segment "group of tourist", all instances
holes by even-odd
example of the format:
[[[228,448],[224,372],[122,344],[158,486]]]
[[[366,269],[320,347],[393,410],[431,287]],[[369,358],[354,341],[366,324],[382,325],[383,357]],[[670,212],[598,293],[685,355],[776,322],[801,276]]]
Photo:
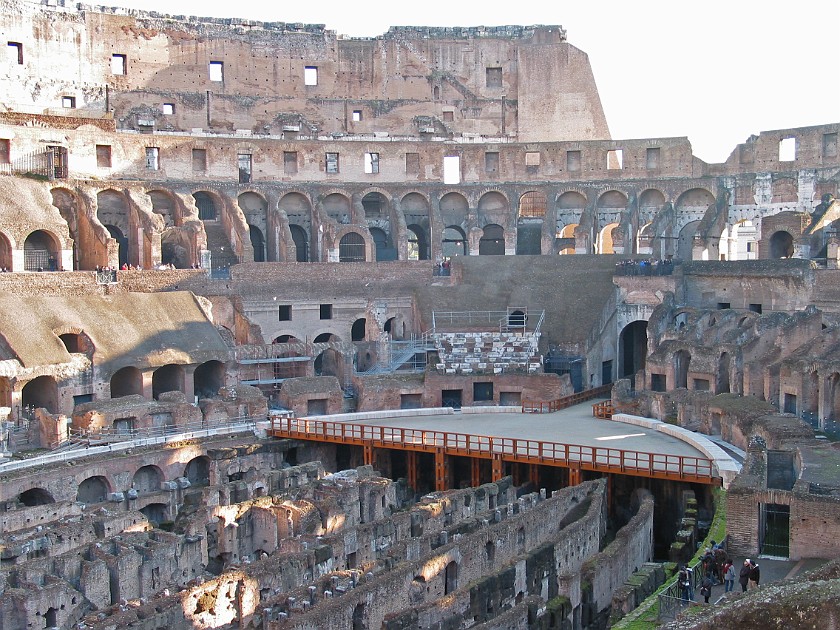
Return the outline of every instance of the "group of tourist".
[[[633,276],[646,276],[669,275],[673,274],[674,264],[673,260],[670,256],[663,259],[627,259],[616,263],[616,275]]]
[[[450,276],[451,270],[451,260],[447,257],[442,260],[435,263],[434,274],[436,276]]]
[[[698,567],[701,571],[700,588],[700,595],[704,598],[704,602],[708,604],[712,593],[712,587],[720,584],[724,584],[724,593],[733,592],[736,576],[736,569],[732,558],[727,554],[723,544],[717,544],[713,542],[712,547],[707,547]],[[758,587],[760,580],[760,568],[756,562],[748,558],[737,573],[738,580],[743,592]],[[680,592],[681,599],[686,603],[694,600],[692,569],[685,565],[681,565],[678,573],[677,582]]]

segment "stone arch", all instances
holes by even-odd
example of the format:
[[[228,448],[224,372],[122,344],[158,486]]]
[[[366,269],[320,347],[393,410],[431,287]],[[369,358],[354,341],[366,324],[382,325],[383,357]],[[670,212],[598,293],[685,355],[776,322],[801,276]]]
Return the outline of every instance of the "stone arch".
[[[25,407],[36,409],[43,408],[52,414],[58,413],[58,389],[55,377],[44,375],[36,378],[28,382],[23,386],[21,394],[21,404]]]
[[[446,565],[444,572],[444,595],[454,593],[458,587],[458,570],[459,568],[457,562],[453,560]]]
[[[295,261],[298,262],[309,262],[309,252],[308,237],[304,228],[299,225],[294,224],[289,226],[293,242],[296,248]]]
[[[272,344],[281,344],[300,343],[299,339],[293,335],[289,334],[282,334],[277,336],[273,339]]]
[[[461,193],[455,192],[448,192],[442,196],[439,202],[440,213],[445,223],[457,225],[465,226],[469,212],[469,203],[466,198]]]
[[[538,219],[545,218],[547,209],[547,200],[545,194],[540,191],[530,191],[523,194],[519,199],[518,216],[519,219],[527,218]]]
[[[344,357],[339,351],[333,348],[328,348],[319,354],[314,361],[314,372],[316,376],[334,376],[338,378],[339,382],[343,382],[344,370]]]
[[[597,209],[620,210],[626,209],[627,204],[627,195],[617,190],[607,190],[598,197],[597,205]]]
[[[143,379],[141,371],[137,368],[133,366],[126,366],[116,371],[112,376],[110,380],[111,399],[132,395],[143,395]]]
[[[390,260],[394,260],[396,252],[390,246],[389,237],[384,229],[377,227],[370,227],[369,230],[373,241],[374,251],[374,259],[377,261]]]
[[[466,234],[461,227],[454,225],[450,225],[443,230],[442,239],[442,255],[448,258],[467,255],[468,251]]]
[[[254,262],[263,262],[267,261],[266,235],[269,229],[268,218],[268,203],[265,197],[261,194],[252,190],[246,190],[237,196],[237,203],[245,218],[249,228],[250,241],[254,252]]]
[[[479,199],[477,207],[479,213],[484,214],[488,213],[497,214],[506,214],[510,208],[510,203],[506,195],[499,191],[492,190],[483,194]]]
[[[24,271],[55,271],[59,269],[61,264],[61,251],[60,240],[51,232],[47,230],[36,230],[28,234],[24,242]]]
[[[322,332],[313,338],[313,343],[335,343],[340,342],[339,336],[334,333],[330,332]]]
[[[266,240],[263,231],[258,226],[249,224],[249,234],[250,240],[254,253],[254,262],[266,262]]]
[[[557,237],[560,241],[558,248],[558,254],[563,255],[572,255],[576,253],[575,244],[575,229],[580,225],[576,223],[572,223],[562,227],[559,231]]]
[[[599,232],[597,246],[597,253],[602,254],[614,254],[613,235],[613,230],[618,228],[619,224],[616,222],[605,225]]]
[[[0,268],[11,271],[13,268],[13,257],[12,252],[13,248],[11,239],[2,231],[0,231]]]
[[[644,320],[636,320],[626,325],[621,331],[619,337],[619,378],[633,377],[638,372],[645,369],[648,342],[647,329],[648,322]]]
[[[710,191],[704,188],[697,187],[685,191],[679,195],[675,204],[675,209],[678,215],[677,222],[677,227],[680,228],[688,222],[701,220],[705,214],[706,210],[716,202],[715,197]]]
[[[382,192],[376,190],[367,193],[363,196],[361,201],[364,211],[366,219],[387,219],[389,215],[389,198]]]
[[[682,349],[675,353],[674,360],[675,388],[688,388],[688,375],[690,366],[691,356],[687,350]]]
[[[355,320],[351,327],[351,341],[357,342],[366,340],[367,336],[366,325],[367,327],[367,319],[363,317]]]
[[[321,202],[321,206],[327,217],[341,225],[351,224],[352,216],[352,205],[350,200],[345,194],[334,192],[325,196]]]
[[[105,476],[98,475],[87,478],[80,483],[77,490],[76,501],[82,503],[89,504],[100,503],[105,501],[111,491],[109,482]]]
[[[657,189],[645,189],[639,196],[639,202],[638,204],[640,209],[649,210],[653,212],[653,214],[661,209],[666,203],[666,198],[663,192]]]
[[[429,260],[429,246],[427,232],[421,225],[415,224],[411,224],[407,226],[407,237],[408,249],[407,256],[408,260]]]
[[[353,231],[349,231],[342,236],[339,242],[339,262],[366,262],[366,245],[365,238],[357,232]]]
[[[794,238],[790,233],[784,230],[779,230],[772,235],[769,240],[770,258],[776,259],[783,258],[791,258],[794,253]]]
[[[497,224],[489,224],[484,227],[482,235],[479,242],[479,255],[504,255],[505,251],[504,228]]]
[[[685,260],[692,260],[693,256],[694,236],[701,221],[697,220],[685,224],[680,231],[677,243],[677,250],[676,254],[678,259]]]
[[[557,207],[561,210],[577,210],[582,211],[585,209],[587,202],[586,196],[579,191],[573,190],[569,190],[560,194],[557,199]]]
[[[172,391],[179,391],[184,393],[185,381],[185,371],[183,365],[173,364],[167,364],[156,369],[153,374],[152,381],[153,397],[156,401],[162,393]]]
[[[185,468],[183,476],[187,478],[193,486],[204,485],[209,485],[210,475],[210,459],[206,456],[198,456],[189,461]]]
[[[146,518],[153,527],[158,527],[163,523],[169,519],[169,508],[167,504],[163,503],[149,503],[139,510]]]
[[[652,252],[653,233],[652,222],[651,223],[647,223],[641,226],[637,234],[637,252],[640,254],[651,254]]]
[[[91,338],[82,329],[65,326],[53,331],[58,337],[65,347],[68,353],[75,354],[84,354],[90,358],[92,358],[95,351],[95,347]]]
[[[225,374],[226,372],[224,363],[217,360],[210,360],[199,365],[194,372],[194,395],[200,399],[213,398],[218,397],[219,390],[225,386]]]
[[[312,231],[312,205],[308,196],[302,192],[294,191],[283,194],[278,203],[278,208],[286,213],[292,238],[296,248],[296,254],[295,261],[300,262],[308,262],[311,258],[309,253],[311,246],[310,235]]]
[[[132,480],[131,487],[140,494],[145,494],[160,491],[162,482],[165,480],[165,476],[159,467],[155,465],[146,465],[139,468],[133,475]]]
[[[22,492],[18,496],[18,501],[27,507],[31,507],[45,505],[55,503],[55,499],[50,492],[43,488],[35,487]]]
[[[181,214],[178,202],[171,192],[163,190],[151,190],[146,193],[150,200],[152,205],[152,211],[163,218],[165,228],[178,227],[182,224]]]
[[[220,213],[220,209],[223,205],[217,195],[206,191],[200,190],[192,193],[199,215],[198,218],[203,221],[214,221],[219,219]]]

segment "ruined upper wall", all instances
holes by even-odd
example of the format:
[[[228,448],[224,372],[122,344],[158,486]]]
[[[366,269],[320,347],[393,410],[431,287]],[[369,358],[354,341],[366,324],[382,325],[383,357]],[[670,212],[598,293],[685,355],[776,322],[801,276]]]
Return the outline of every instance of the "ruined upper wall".
[[[322,26],[173,16],[82,5],[51,7],[12,0],[1,0],[0,31],[8,42],[21,44],[18,59],[9,59],[0,80],[5,106],[13,110],[50,114],[73,108],[90,117],[115,117],[119,128],[137,128],[151,122],[157,129],[228,131],[243,129],[256,133],[321,134],[357,134],[515,137],[523,141],[600,140],[610,136],[587,55],[565,42],[565,31],[558,26],[432,29],[408,27],[395,28],[379,38],[344,40]],[[221,63],[219,81],[210,77],[210,63]],[[306,81],[307,68],[313,68],[318,78]]]

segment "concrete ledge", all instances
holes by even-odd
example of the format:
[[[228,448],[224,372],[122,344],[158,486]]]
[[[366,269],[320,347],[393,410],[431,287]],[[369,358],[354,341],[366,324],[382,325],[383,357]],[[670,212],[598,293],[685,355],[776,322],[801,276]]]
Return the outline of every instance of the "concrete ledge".
[[[723,481],[723,486],[726,490],[734,478],[740,471],[741,465],[722,449],[705,436],[678,426],[672,425],[655,419],[625,414],[613,414],[612,420],[657,431],[673,437],[691,445],[713,461]]]
[[[463,414],[496,413],[521,413],[521,406],[472,406],[470,407],[462,407],[461,412]]]
[[[441,407],[439,408],[425,408],[361,412],[315,416],[303,416],[309,420],[354,423],[366,420],[384,419],[403,417],[412,417],[438,415],[449,415],[455,413],[451,407]]]

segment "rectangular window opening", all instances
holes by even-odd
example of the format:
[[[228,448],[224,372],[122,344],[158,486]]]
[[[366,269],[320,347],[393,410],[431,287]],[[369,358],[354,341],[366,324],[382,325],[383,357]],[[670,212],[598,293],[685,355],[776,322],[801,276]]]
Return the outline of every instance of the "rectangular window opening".
[[[420,175],[420,166],[419,153],[405,153],[405,171],[407,175]]]
[[[211,82],[223,82],[224,78],[224,66],[223,62],[217,61],[209,61],[209,78]]]
[[[567,170],[573,172],[577,172],[581,170],[581,151],[577,150],[578,151],[567,151],[566,156],[566,166]]]
[[[76,108],[76,98],[73,96],[62,96],[62,108]]]
[[[22,65],[23,63],[23,47],[22,43],[16,42],[8,42],[8,46],[7,49],[9,61],[13,64]]]
[[[502,67],[487,67],[486,70],[486,87],[491,88],[502,88]]]
[[[10,139],[0,139],[0,164],[10,164]]]
[[[837,157],[838,153],[838,133],[827,133],[823,135],[823,157]]]
[[[460,163],[460,156],[445,156],[444,159],[443,169],[444,173],[444,184],[459,184],[461,180]]]
[[[298,157],[297,152],[291,152],[287,151],[283,153],[284,157],[284,174],[296,174],[298,171]]]
[[[788,161],[796,161],[796,138],[792,137],[788,137],[786,138],[782,138],[779,143],[779,161],[783,162]]]
[[[339,173],[339,153],[334,153],[328,152],[325,157],[326,173],[331,174],[335,174]]]
[[[353,110],[352,113],[352,121],[354,122],[358,122],[362,121],[362,111],[360,110]]]
[[[320,320],[331,320],[333,317],[333,304],[320,304]]]
[[[111,153],[112,149],[111,145],[96,145],[96,151],[97,167],[102,168],[110,168],[112,165],[112,155]]]
[[[250,183],[252,179],[252,154],[238,154],[238,163],[239,183]]]
[[[619,170],[623,169],[623,149],[617,149],[615,150],[609,150],[607,153],[607,170]]]
[[[443,122],[454,122],[454,111],[450,110],[446,110],[445,112],[444,110],[442,116]]]
[[[375,174],[379,173],[379,153],[365,153],[364,158],[364,172],[368,174]]]
[[[660,168],[660,148],[657,147],[653,148],[647,148],[646,153],[646,169],[651,170],[655,170]]]
[[[159,147],[146,147],[146,170],[159,170]]]
[[[655,392],[666,392],[666,374],[661,374],[651,373],[651,390]]]
[[[722,302],[718,302],[717,307],[718,310],[724,310],[732,308],[730,303]]]
[[[162,106],[162,113],[165,115],[174,115],[175,111],[175,105],[172,103],[163,103]]]
[[[127,59],[126,55],[122,54],[113,54],[111,58],[111,71],[113,75],[125,75],[127,68]]]
[[[499,170],[499,152],[485,152],[485,173],[497,173]]]
[[[318,68],[315,66],[305,66],[304,71],[304,86],[314,86],[318,85]]]
[[[207,164],[206,149],[198,149],[194,148],[192,151],[192,168],[193,172],[205,172]]]
[[[279,321],[292,321],[292,305],[279,305]]]
[[[763,309],[762,304],[752,303],[750,304],[749,305],[749,310],[756,313],[761,314]]]

